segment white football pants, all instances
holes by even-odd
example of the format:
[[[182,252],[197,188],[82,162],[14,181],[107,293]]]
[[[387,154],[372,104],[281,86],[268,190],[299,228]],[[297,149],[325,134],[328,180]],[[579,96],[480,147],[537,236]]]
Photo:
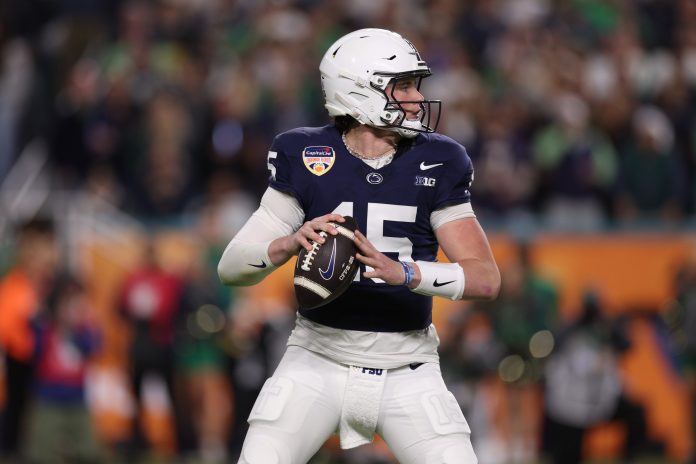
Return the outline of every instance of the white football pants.
[[[338,432],[349,367],[300,347],[290,345],[272,377],[266,381],[249,417],[250,428],[245,439],[239,464],[305,464],[334,432]],[[438,364],[426,363],[414,369],[408,366],[388,370],[377,420],[376,431],[385,441],[401,464],[478,464],[470,439],[470,429],[454,397],[446,388]]]

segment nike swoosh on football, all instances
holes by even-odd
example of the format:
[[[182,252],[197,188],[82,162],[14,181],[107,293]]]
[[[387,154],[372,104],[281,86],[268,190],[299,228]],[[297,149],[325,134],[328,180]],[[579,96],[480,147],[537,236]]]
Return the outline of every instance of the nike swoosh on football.
[[[434,287],[440,287],[454,282],[454,280],[440,283],[440,282],[436,281],[438,280],[436,279],[433,284]]]
[[[420,166],[420,170],[426,170],[439,166],[443,165],[445,163],[439,163],[427,165],[426,166],[425,162],[421,162]]]
[[[328,264],[328,268],[325,270],[319,268],[320,276],[325,280],[330,280],[334,272],[335,263],[336,255],[336,239],[333,240],[333,245],[330,259]]]
[[[262,260],[261,264],[254,264],[248,263],[248,265],[254,267],[262,269],[267,267],[267,264],[263,261]]]

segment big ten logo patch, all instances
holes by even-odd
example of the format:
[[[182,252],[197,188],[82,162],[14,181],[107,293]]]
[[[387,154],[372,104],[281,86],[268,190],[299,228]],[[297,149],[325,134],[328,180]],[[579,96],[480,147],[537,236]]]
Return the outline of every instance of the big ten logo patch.
[[[434,187],[436,182],[436,180],[437,179],[423,176],[415,176],[415,185],[417,186],[421,186]]]

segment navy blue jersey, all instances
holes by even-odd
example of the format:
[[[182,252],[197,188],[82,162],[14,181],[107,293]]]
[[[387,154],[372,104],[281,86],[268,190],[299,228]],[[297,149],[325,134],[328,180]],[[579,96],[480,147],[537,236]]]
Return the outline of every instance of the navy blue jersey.
[[[431,212],[446,206],[470,202],[469,188],[473,175],[473,166],[463,146],[441,134],[420,134],[414,139],[402,141],[392,163],[376,170],[347,152],[339,132],[333,125],[319,128],[298,128],[276,136],[269,154],[270,186],[279,191],[292,195],[299,201],[307,220],[333,212],[355,217],[360,229],[378,250],[394,259],[436,261],[438,244],[430,223]],[[432,321],[432,297],[414,293],[404,286],[391,286],[380,280],[362,277],[363,266],[356,279],[347,291],[332,302],[313,310],[298,308],[302,315],[320,324],[343,329],[386,332],[425,329]]]

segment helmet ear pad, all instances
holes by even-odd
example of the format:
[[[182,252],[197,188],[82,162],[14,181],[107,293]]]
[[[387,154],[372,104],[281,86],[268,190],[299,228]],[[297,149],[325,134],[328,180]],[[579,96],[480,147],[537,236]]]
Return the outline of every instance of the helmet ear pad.
[[[375,98],[363,93],[356,92],[346,93],[338,91],[335,95],[335,100],[341,104],[343,108],[339,108],[339,111],[344,111],[344,108],[351,110],[347,115],[351,116],[362,124],[373,125],[378,123],[378,121],[373,121],[370,117],[370,115],[375,113]],[[327,103],[327,110],[328,108],[329,103]]]

